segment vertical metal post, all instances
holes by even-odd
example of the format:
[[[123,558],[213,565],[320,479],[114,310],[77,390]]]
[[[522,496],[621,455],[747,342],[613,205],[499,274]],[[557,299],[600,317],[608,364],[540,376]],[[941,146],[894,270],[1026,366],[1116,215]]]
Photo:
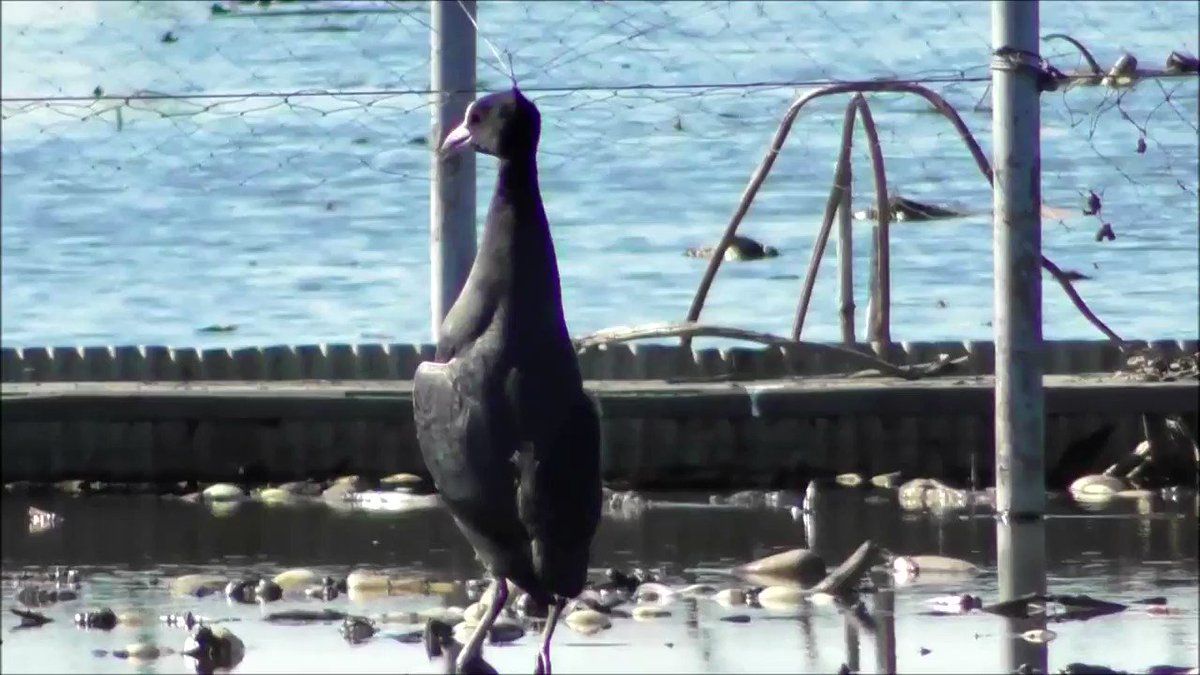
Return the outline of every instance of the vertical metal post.
[[[856,341],[854,316],[853,267],[853,248],[851,203],[852,169],[848,162],[845,171],[845,189],[842,193],[838,214],[838,233],[837,248],[839,277],[840,319],[842,342],[852,346]]]
[[[1009,600],[1032,593],[1043,594],[1047,592],[1045,526],[1045,520],[1010,519],[996,524],[997,538],[998,583],[1001,600]],[[1006,629],[1002,635],[1002,661],[1006,672],[1031,671],[1047,673],[1048,650],[1045,644],[1030,643],[1021,637],[1022,632],[1047,628],[1046,613],[1036,613],[1027,618],[1006,618],[1004,624]]]
[[[1039,2],[1024,0],[993,0],[992,9],[993,74],[994,260],[994,327],[996,351],[995,427],[997,512],[1015,518],[1043,516],[1045,507],[1044,408],[1042,349],[1042,317],[1040,189],[1040,106],[1037,70],[1020,59],[1039,52]]]
[[[451,157],[440,157],[436,149],[445,135],[464,118],[465,110],[475,96],[476,31],[471,21],[476,11],[476,0],[436,0],[431,3],[431,87],[433,91],[430,214],[431,310],[433,340],[438,340],[441,323],[464,285],[476,253],[475,209],[475,159],[473,153],[460,153]]]

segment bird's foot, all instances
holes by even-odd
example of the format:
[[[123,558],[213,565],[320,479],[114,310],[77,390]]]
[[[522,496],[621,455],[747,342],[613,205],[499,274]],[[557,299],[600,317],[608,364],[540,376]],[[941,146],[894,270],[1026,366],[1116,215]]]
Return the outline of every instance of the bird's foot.
[[[551,675],[551,663],[548,649],[538,653],[535,671],[535,675]]]

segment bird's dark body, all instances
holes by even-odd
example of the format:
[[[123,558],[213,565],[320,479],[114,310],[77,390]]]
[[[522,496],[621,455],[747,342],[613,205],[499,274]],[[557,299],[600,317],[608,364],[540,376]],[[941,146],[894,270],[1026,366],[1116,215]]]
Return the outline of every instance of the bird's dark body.
[[[542,604],[579,595],[585,582],[591,541],[600,518],[599,420],[585,392],[576,357],[564,320],[556,256],[538,189],[535,142],[527,157],[501,157],[499,177],[474,265],[462,292],[443,323],[434,363],[421,364],[414,380],[414,411],[422,455],[444,502],[485,565],[497,577],[510,579]]]

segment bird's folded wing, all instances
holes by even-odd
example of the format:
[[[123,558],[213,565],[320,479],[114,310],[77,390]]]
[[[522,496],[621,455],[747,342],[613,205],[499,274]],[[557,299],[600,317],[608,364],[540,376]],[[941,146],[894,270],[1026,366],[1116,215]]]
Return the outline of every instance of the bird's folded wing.
[[[448,364],[422,363],[415,374],[413,397],[417,436],[425,463],[443,500],[481,554],[487,559],[489,551],[480,549],[483,542],[489,542],[485,549],[504,550],[523,548],[528,551],[528,537],[517,515],[516,496],[516,468],[511,461],[514,445],[511,433],[502,418],[502,402],[489,396],[481,380],[453,360]]]

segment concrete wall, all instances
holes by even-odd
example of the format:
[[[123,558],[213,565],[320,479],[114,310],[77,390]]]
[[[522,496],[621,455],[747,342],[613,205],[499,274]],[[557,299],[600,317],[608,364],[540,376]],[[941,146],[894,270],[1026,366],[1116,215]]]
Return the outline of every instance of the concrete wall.
[[[3,348],[0,352],[0,379],[4,382],[262,380],[330,379],[335,380],[409,380],[419,362],[433,358],[434,345],[392,344],[323,344],[317,345],[199,349],[156,346]],[[587,350],[579,356],[585,379],[654,379],[711,376],[766,379],[794,375],[817,375],[852,372],[864,367],[837,354],[810,347],[748,347],[684,350],[674,345],[625,343]],[[1053,374],[1112,372],[1123,363],[1117,347],[1106,341],[1080,340],[1047,342],[1046,373]],[[904,342],[893,345],[892,361],[902,364],[929,362],[943,352],[953,358],[968,355],[967,373],[980,375],[994,372],[994,348],[992,342]],[[1166,358],[1197,352],[1197,341],[1160,340],[1150,343]]]

